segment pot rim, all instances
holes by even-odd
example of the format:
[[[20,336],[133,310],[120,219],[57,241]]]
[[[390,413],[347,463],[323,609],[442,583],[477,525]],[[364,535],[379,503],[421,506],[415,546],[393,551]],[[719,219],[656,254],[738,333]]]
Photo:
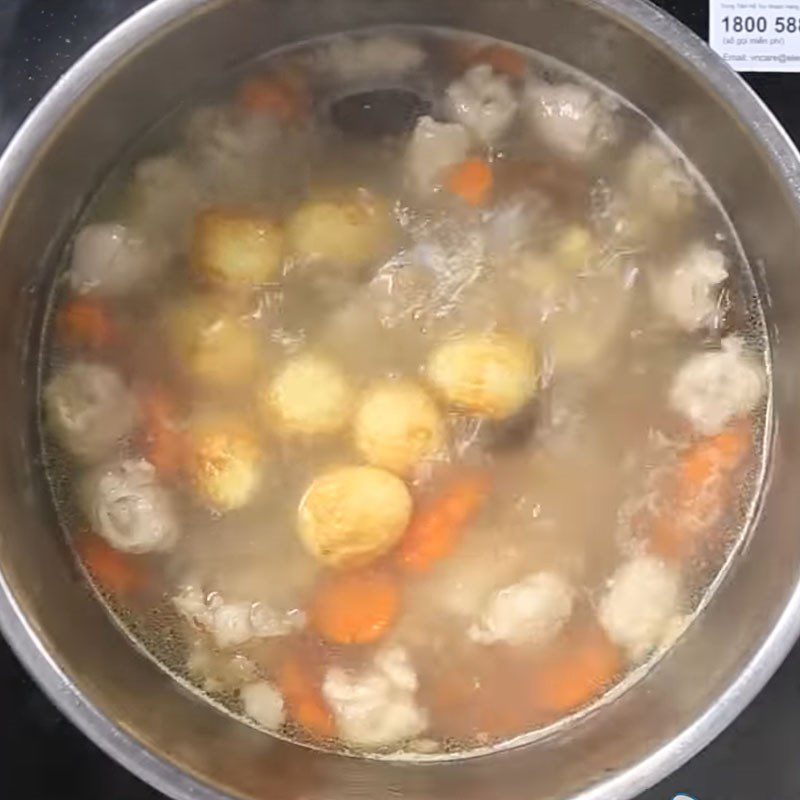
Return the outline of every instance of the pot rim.
[[[26,618],[0,570],[0,631],[28,672],[58,709],[103,751],[143,781],[175,800],[219,800],[226,795],[194,778],[158,756],[103,715],[88,701],[49,653],[44,642]],[[753,90],[701,39],[671,15],[645,0],[574,0],[596,8],[648,38],[656,46],[689,65],[696,76],[729,105],[769,157],[792,196],[792,203],[800,217],[800,153],[772,112]],[[210,11],[224,0],[154,0],[104,35],[54,84],[16,132],[0,157],[0,210],[12,203],[15,190],[58,124],[95,79],[165,27],[191,14]],[[680,767],[717,737],[757,695],[785,659],[800,634],[800,586],[798,582],[769,634],[745,667],[702,715],[669,742],[622,772],[582,791],[572,800],[618,800],[635,797]]]

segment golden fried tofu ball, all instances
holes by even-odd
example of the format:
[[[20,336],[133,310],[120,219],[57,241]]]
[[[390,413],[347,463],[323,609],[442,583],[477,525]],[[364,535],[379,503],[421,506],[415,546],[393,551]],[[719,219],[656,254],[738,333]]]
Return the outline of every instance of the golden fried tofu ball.
[[[527,342],[514,336],[496,333],[480,333],[467,335],[440,345],[429,357],[427,365],[427,378],[450,405],[466,412],[495,419],[504,419],[516,413],[535,394],[538,376],[535,352]]]
[[[331,469],[314,480],[302,498],[298,513],[298,531],[302,542],[309,552],[322,562],[333,567],[355,567],[369,562],[388,552],[400,539],[409,524],[412,507],[411,497],[404,483],[390,472],[370,466],[350,466]]]
[[[441,414],[435,402],[424,388],[413,380],[382,381],[369,389],[363,398],[356,413],[354,428],[354,435],[356,447],[370,464],[387,469],[400,475],[407,475],[419,462],[435,453],[444,444],[444,428]]]
[[[307,353],[288,361],[261,393],[261,407],[265,417],[270,423],[275,422],[283,434],[320,435],[336,433],[347,424],[352,404],[352,391],[345,375],[336,364],[317,354]]]
[[[259,486],[263,471],[263,452],[256,437],[246,424],[233,415],[223,414],[204,417],[193,421],[189,432],[190,474],[193,486],[200,497],[215,510],[228,511],[243,507],[250,501]]]
[[[233,313],[212,298],[197,298],[173,308],[167,319],[168,334],[174,354],[181,367],[200,384],[222,386],[239,386],[251,379],[259,367],[261,360],[261,346],[257,332],[252,324],[245,318]]]
[[[269,216],[253,212],[219,209],[211,209],[200,213],[195,220],[192,248],[192,263],[195,270],[201,275],[214,282],[235,288],[245,288],[263,284],[275,278],[279,271],[284,251],[284,232]]]
[[[391,238],[391,224],[388,210],[384,204],[366,196],[357,195],[346,199],[322,199],[309,201],[299,207],[288,222],[287,229],[289,249],[299,260],[306,262],[321,262],[349,270],[355,270],[378,258],[386,250]]]

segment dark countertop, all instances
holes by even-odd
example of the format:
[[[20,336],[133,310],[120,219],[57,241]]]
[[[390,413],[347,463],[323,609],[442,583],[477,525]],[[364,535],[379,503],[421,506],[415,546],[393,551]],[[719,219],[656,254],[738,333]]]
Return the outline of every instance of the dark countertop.
[[[76,798],[83,800],[158,800],[164,796],[150,789],[113,762],[82,735],[45,698],[0,639],[0,797],[33,800]],[[755,701],[724,734],[682,769],[642,796],[639,800],[670,800],[680,792],[701,800],[798,800],[800,796],[800,760],[795,743],[800,736],[800,647],[796,648],[776,675]],[[143,0],[0,0],[0,148],[30,109],[61,73],[109,28],[147,2]],[[762,74],[747,78],[795,138],[800,140],[800,75]],[[659,4],[703,36],[707,36],[708,14],[706,0],[663,0]]]

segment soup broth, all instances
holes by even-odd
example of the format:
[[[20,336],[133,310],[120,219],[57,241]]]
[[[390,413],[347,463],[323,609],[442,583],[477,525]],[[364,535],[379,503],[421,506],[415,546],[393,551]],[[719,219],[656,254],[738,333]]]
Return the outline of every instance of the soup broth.
[[[721,206],[692,165],[644,115],[595,81],[537,53],[467,34],[406,27],[315,40],[270,54],[173,113],[143,138],[101,186],[69,247],[54,295],[42,396],[45,460],[64,529],[93,584],[123,628],[145,651],[179,679],[254,726],[309,745],[359,754],[430,758],[469,754],[538,732],[589,708],[672,646],[697,612],[745,530],[760,475],[768,389],[768,353],[762,318],[746,261]]]

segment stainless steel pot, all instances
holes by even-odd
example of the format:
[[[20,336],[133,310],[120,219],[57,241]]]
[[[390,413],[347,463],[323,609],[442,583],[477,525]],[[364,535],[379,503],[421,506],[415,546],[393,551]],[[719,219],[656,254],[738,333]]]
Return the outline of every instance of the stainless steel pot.
[[[21,129],[0,162],[0,328],[3,412],[0,422],[0,624],[13,647],[56,704],[103,749],[148,782],[175,798],[408,798],[427,800],[543,799],[620,800],[634,796],[688,759],[724,728],[758,692],[793,644],[800,626],[800,414],[796,414],[800,360],[800,283],[796,264],[800,253],[800,166],[795,150],[768,111],[737,77],[695,37],[655,7],[634,0],[158,0],[100,41],[53,89]],[[417,22],[463,28],[530,45],[585,70],[640,106],[679,143],[709,180],[729,212],[748,256],[764,277],[761,287],[773,334],[775,443],[770,485],[754,532],[703,615],[660,665],[614,703],[552,738],[509,752],[451,764],[420,766],[365,761],[323,754],[272,739],[232,720],[187,692],[131,646],[85,587],[58,530],[38,471],[35,417],[36,367],[44,297],[61,246],[85,200],[124,147],[202,81],[236,63],[281,44],[320,33],[388,22]]]

